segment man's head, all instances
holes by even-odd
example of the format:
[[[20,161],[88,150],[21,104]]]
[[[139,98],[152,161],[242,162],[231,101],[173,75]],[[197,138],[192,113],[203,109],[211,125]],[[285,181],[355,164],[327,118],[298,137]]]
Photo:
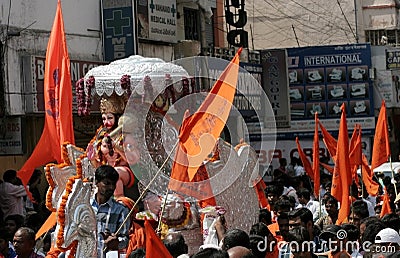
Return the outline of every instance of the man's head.
[[[274,204],[282,194],[284,189],[283,186],[272,185],[268,185],[265,192],[266,192],[267,197],[270,204]]]
[[[400,216],[395,213],[389,213],[391,214],[387,214],[381,219],[383,223],[385,223],[386,226],[395,230],[398,232],[399,232],[400,228]]]
[[[285,158],[280,158],[279,161],[280,166],[282,167],[286,167],[287,165],[287,159]]]
[[[342,250],[345,246],[344,242],[347,240],[342,237],[342,233],[343,229],[341,226],[335,225],[332,224],[325,227],[325,228],[319,236],[320,238],[329,243],[327,247],[333,252],[331,253],[336,253]]]
[[[354,202],[351,207],[351,212],[348,220],[350,224],[355,224],[358,228],[360,225],[361,220],[368,217],[369,215],[367,203],[362,200],[358,200]]]
[[[14,235],[13,242],[14,247],[18,257],[28,257],[31,252],[33,251],[35,244],[35,233],[32,229],[25,227],[20,227]]]
[[[182,234],[177,232],[172,232],[174,233],[168,233],[168,235],[164,238],[163,242],[166,247],[170,253],[174,258],[178,257],[180,255],[189,253],[188,252],[188,247],[186,243]]]
[[[259,214],[259,222],[261,222],[265,224],[265,225],[269,225],[272,224],[271,217],[271,212],[267,209],[260,209]]]
[[[248,248],[250,247],[250,242],[248,234],[244,231],[239,229],[231,229],[226,232],[224,239],[223,237],[223,243],[222,248],[223,250],[227,250],[233,247],[238,246],[242,246]]]
[[[229,255],[229,258],[252,258],[252,257],[256,258],[252,253],[252,251],[248,248],[241,246],[236,246],[231,248],[227,251]]]
[[[278,217],[277,221],[279,228],[279,232],[281,236],[282,236],[284,240],[287,240],[287,238],[289,230],[289,218],[287,213],[281,213]]]
[[[191,258],[211,258],[209,257],[216,258],[228,258],[230,257],[227,251],[216,248],[204,248],[206,249],[201,249],[200,251],[192,255]]]
[[[119,175],[117,171],[112,167],[108,165],[103,165],[99,167],[98,167],[95,172],[95,182],[98,189],[97,195],[97,199],[102,201],[102,203],[108,201],[112,196],[116,187],[116,184],[119,178]]]
[[[4,182],[13,183],[11,184],[16,184],[17,176],[17,172],[18,171],[11,169],[4,171],[3,178]]]
[[[304,188],[303,188],[298,191],[297,190],[297,194],[300,204],[306,205],[310,200],[310,191],[308,189]]]
[[[293,258],[307,258],[311,257],[312,248],[311,244],[309,245],[306,243],[310,243],[311,239],[309,234],[306,228],[301,226],[299,226],[291,229],[288,233],[288,240],[286,240],[290,243],[291,253],[293,254]]]
[[[288,215],[289,217],[289,229],[291,229],[297,226],[301,226],[305,227],[308,231],[311,237],[313,237],[313,215],[309,209],[305,208],[301,208],[290,211]]]
[[[330,217],[336,217],[338,214],[338,202],[332,195],[328,194],[324,199],[325,208],[327,212]]]
[[[267,237],[270,232],[270,231],[267,226],[263,223],[259,222],[260,223],[253,224],[250,229],[249,234],[252,235],[257,235],[263,237]]]
[[[13,236],[17,230],[19,228],[23,225],[24,221],[24,220],[23,216],[17,214],[13,214],[6,217],[4,221],[5,223],[5,228],[10,235]]]
[[[274,206],[273,205],[273,210],[278,217],[281,213],[286,213],[290,211],[291,209],[291,204],[289,200],[285,198],[286,196],[285,197],[281,196],[276,202]]]

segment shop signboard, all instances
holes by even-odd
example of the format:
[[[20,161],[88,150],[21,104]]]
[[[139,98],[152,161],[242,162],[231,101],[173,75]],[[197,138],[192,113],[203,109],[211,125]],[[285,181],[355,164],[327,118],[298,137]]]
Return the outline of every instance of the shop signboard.
[[[347,116],[349,119],[354,118],[362,118],[371,120],[374,116],[373,93],[373,86],[370,78],[371,62],[371,50],[369,44],[355,44],[353,45],[345,45],[313,47],[293,48],[287,50],[288,54],[288,69],[289,91],[291,118],[293,121],[300,120],[313,120],[316,112],[320,119],[339,119],[341,115],[340,106],[344,103],[346,107]],[[366,123],[364,129],[373,129],[375,125],[374,123]],[[336,131],[339,127],[338,123]]]

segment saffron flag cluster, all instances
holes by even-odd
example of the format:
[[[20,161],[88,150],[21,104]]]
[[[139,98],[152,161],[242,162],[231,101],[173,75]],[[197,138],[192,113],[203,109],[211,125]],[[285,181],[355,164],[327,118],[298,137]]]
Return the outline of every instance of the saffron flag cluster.
[[[340,123],[339,134],[337,140],[328,132],[315,114],[315,125],[313,149],[313,162],[312,166],[301,147],[298,138],[296,138],[296,143],[300,159],[302,160],[304,168],[306,172],[314,182],[314,187],[315,195],[318,195],[317,190],[319,190],[319,164],[333,173],[331,194],[341,203],[337,224],[345,222],[349,213],[349,188],[353,182],[359,184],[358,180],[357,169],[361,166],[361,175],[362,181],[368,194],[375,196],[378,194],[379,184],[373,180],[373,169],[387,161],[390,154],[387,119],[385,102],[383,100],[376,127],[371,167],[368,165],[368,161],[366,157],[362,152],[361,139],[361,126],[356,124],[349,142],[345,108],[345,104],[341,106],[342,113]],[[321,131],[324,142],[335,164],[332,171],[328,164],[319,163],[319,159],[318,124]],[[384,213],[390,211],[388,204],[388,196],[384,196]]]

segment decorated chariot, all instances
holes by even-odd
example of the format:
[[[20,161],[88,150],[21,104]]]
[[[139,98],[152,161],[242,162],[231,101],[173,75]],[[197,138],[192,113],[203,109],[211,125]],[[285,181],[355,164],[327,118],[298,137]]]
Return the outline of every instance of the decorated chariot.
[[[103,123],[87,147],[82,148],[66,143],[64,147],[63,164],[47,164],[46,169],[46,177],[50,186],[46,198],[47,208],[57,214],[57,222],[53,237],[53,247],[73,257],[101,257],[103,253],[96,228],[96,215],[91,206],[91,199],[95,190],[94,175],[97,167],[106,164],[113,166],[120,175],[114,195],[116,199],[126,197],[133,199],[132,214],[133,218],[139,220],[144,218],[153,220],[155,226],[162,230],[162,235],[170,231],[181,231],[189,247],[189,253],[195,253],[208,237],[208,227],[217,215],[216,211],[223,207],[228,228],[238,228],[247,231],[257,221],[259,207],[256,192],[252,186],[259,179],[257,156],[253,148],[243,142],[236,147],[219,138],[210,158],[204,161],[200,169],[208,175],[207,185],[211,190],[211,195],[204,199],[213,197],[218,208],[210,207],[196,196],[190,196],[184,193],[168,190],[172,166],[178,140],[179,125],[187,109],[193,114],[207,93],[201,93],[196,86],[196,79],[185,70],[182,66],[165,62],[160,59],[132,56],[125,59],[115,61],[110,64],[93,68],[76,84],[76,90],[79,115],[89,115],[93,97],[101,98],[100,105]],[[201,189],[201,182],[195,182],[191,186],[194,190]],[[207,215],[201,216],[201,211]]]

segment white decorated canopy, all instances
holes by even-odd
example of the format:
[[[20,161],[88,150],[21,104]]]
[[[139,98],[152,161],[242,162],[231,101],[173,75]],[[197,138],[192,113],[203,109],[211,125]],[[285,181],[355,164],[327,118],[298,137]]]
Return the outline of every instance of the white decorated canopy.
[[[138,55],[134,55],[127,58],[114,61],[109,64],[96,67],[90,70],[84,77],[85,85],[90,76],[95,77],[94,93],[101,97],[106,96],[111,96],[114,92],[121,97],[125,91],[121,86],[120,80],[125,74],[130,76],[131,91],[143,96],[144,90],[143,83],[146,76],[150,77],[154,92],[161,92],[164,88],[166,75],[170,75],[173,83],[182,80],[183,77],[189,77],[189,75],[185,69],[172,63],[166,62],[161,59],[144,57]]]

